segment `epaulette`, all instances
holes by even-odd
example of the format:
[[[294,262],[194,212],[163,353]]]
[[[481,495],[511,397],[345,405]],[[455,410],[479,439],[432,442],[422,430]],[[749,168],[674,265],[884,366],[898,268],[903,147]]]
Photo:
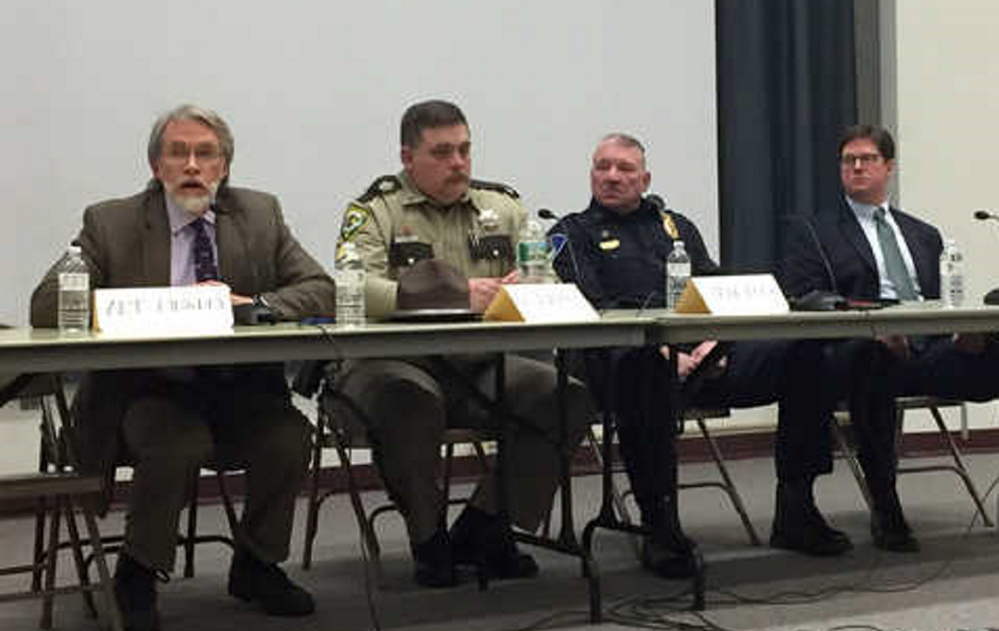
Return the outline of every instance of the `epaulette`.
[[[381,195],[394,192],[402,188],[402,184],[396,175],[383,175],[376,179],[369,187],[364,194],[356,200],[361,203],[366,203]]]
[[[500,192],[518,200],[519,198],[519,193],[513,188],[503,183],[482,181],[473,179],[468,185],[472,188]]]

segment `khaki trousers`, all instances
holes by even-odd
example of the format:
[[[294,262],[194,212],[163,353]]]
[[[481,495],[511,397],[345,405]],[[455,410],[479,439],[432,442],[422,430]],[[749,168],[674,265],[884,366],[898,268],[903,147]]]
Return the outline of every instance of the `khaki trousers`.
[[[365,425],[385,487],[404,516],[411,542],[418,543],[430,539],[441,521],[443,497],[438,482],[441,438],[446,427],[495,428],[496,420],[469,396],[466,389],[453,374],[428,359],[409,360],[363,360],[346,363],[337,387],[360,408],[363,418],[355,419]],[[573,454],[594,415],[594,406],[582,383],[571,378],[566,390],[567,420],[566,440],[560,444],[555,370],[550,364],[510,355],[503,357],[505,373],[505,407],[512,420],[506,454],[505,487],[507,491],[506,509],[512,522],[524,530],[535,531],[548,512],[559,481],[560,453]],[[467,357],[444,360],[491,399],[495,393],[495,360]],[[471,500],[471,505],[491,514],[502,509],[499,479],[491,473],[481,481]],[[333,413],[354,416],[341,404]]]

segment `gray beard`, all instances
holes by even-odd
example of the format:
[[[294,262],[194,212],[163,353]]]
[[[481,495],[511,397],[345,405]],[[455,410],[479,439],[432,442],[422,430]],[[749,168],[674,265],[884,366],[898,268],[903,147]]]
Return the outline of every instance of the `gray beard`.
[[[189,196],[179,196],[174,193],[174,190],[167,191],[174,203],[185,211],[193,215],[200,215],[206,212],[214,201],[218,188],[218,184],[209,184],[209,195],[195,197]]]

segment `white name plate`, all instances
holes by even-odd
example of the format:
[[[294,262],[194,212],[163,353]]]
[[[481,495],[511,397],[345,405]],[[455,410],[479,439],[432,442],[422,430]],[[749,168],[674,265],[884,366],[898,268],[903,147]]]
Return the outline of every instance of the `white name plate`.
[[[599,321],[599,315],[574,284],[504,284],[484,314],[484,319],[533,323],[581,322]]]
[[[770,273],[749,275],[693,277],[689,280],[677,306],[677,313],[708,313],[718,315],[767,315],[789,313],[789,306],[775,278]]]
[[[104,334],[127,336],[220,334],[232,332],[233,318],[229,288],[224,285],[198,285],[194,286],[98,289],[94,293],[94,329]]]

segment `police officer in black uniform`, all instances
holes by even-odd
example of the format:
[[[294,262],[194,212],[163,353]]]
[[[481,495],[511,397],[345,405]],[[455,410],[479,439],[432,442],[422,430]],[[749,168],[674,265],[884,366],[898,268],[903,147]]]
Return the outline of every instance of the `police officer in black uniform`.
[[[853,547],[847,535],[829,526],[815,505],[812,490],[814,478],[832,470],[828,394],[821,390],[821,351],[815,342],[779,341],[754,341],[731,344],[716,365],[715,341],[677,350],[677,373],[682,380],[691,375],[706,376],[689,401],[671,401],[667,385],[669,348],[613,351],[595,362],[590,355],[587,368],[590,384],[617,384],[597,394],[607,409],[613,410],[619,422],[620,448],[644,523],[653,533],[643,546],[642,565],[656,575],[675,578],[693,573],[691,543],[682,533],[677,515],[675,435],[668,423],[670,408],[691,404],[748,407],[780,402],[776,455],[778,481],[776,510],[770,545],[818,556],[841,555]],[[596,146],[591,169],[592,201],[586,210],[566,216],[550,231],[567,239],[554,262],[561,279],[574,282],[597,308],[660,308],[664,307],[665,261],[676,239],[684,241],[695,276],[718,273],[719,269],[711,258],[695,225],[682,215],[666,209],[656,196],[642,197],[651,180],[641,142],[626,134],[609,134]],[[594,377],[594,373],[615,376],[611,379]]]

